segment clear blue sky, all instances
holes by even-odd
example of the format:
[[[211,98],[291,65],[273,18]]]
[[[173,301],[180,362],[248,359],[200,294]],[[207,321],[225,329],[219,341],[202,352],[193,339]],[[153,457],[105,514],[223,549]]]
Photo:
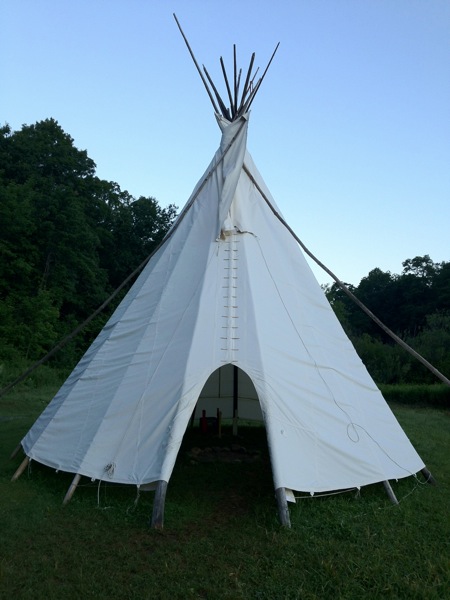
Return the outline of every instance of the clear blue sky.
[[[14,130],[52,116],[95,161],[99,178],[115,181],[134,196],[154,196],[162,206],[172,203],[182,207],[215,151],[221,137],[208,99],[171,14],[176,12],[200,64],[204,63],[223,90],[219,61],[221,55],[231,69],[233,42],[237,45],[239,63],[246,69],[252,52],[256,52],[256,65],[264,68],[277,42],[281,46],[251,110],[248,148],[281,210],[304,243],[342,280],[356,285],[374,267],[400,274],[403,260],[428,253],[435,262],[450,261],[450,2],[446,0],[229,0],[225,2],[201,0],[1,0],[0,7],[1,36],[0,41],[0,123],[9,123]],[[319,268],[313,268],[320,283],[331,281]]]

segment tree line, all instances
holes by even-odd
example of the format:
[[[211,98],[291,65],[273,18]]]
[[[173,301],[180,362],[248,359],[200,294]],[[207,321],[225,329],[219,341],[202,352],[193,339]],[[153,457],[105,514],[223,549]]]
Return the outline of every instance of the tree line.
[[[0,240],[0,361],[37,361],[60,340],[88,317],[152,251],[162,239],[176,216],[176,206],[162,208],[152,196],[135,198],[116,183],[98,179],[94,162],[85,151],[75,148],[73,140],[53,118],[13,131],[7,124],[0,129],[0,220],[2,234]],[[356,286],[348,285],[352,292],[391,329],[448,376],[450,372],[450,262],[435,263],[427,255],[404,260],[402,273],[398,275],[374,269]],[[378,383],[425,382],[434,381],[433,376],[399,347],[360,310],[337,285],[325,286],[326,296],[371,374]],[[73,364],[91,341],[126,291],[126,287],[112,305],[100,315],[56,357],[56,364]]]
[[[355,286],[347,284],[350,291],[378,317],[389,328],[429,361],[446,376],[450,376],[450,262],[435,263],[428,254],[404,260],[402,274],[394,274],[375,268]],[[430,383],[436,381],[435,376],[402,349],[344,293],[337,284],[325,287],[326,296],[363,361],[377,383]]]
[[[88,317],[151,252],[165,235],[176,214],[176,206],[161,207],[154,198],[142,196],[136,199],[114,182],[99,179],[96,175],[96,165],[86,152],[75,148],[73,140],[53,118],[13,131],[7,124],[0,129],[0,217],[1,227],[0,250],[0,360],[39,359],[57,342]],[[100,316],[60,354],[60,361],[75,360],[101,326],[114,306]]]

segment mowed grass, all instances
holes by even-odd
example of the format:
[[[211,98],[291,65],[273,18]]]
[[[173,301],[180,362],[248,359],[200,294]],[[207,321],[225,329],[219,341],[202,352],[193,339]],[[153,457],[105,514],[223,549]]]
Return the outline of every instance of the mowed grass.
[[[142,492],[137,499],[136,488],[93,483],[84,478],[69,505],[62,507],[62,500],[73,477],[36,464],[15,483],[10,482],[12,474],[23,459],[22,453],[12,460],[8,457],[55,391],[47,386],[36,390],[16,391],[0,400],[0,598],[29,599],[101,598],[118,599],[286,599],[387,598],[450,599],[450,411],[394,406],[397,417],[439,484],[436,488],[411,478],[391,483],[401,505],[395,507],[389,501],[381,484],[362,488],[360,495],[354,492],[320,498],[305,497],[290,505],[292,530],[279,527],[264,428],[241,429],[240,445],[260,451],[260,459],[253,462],[195,463],[188,454],[194,445],[219,444],[215,439],[200,439],[188,431],[168,488],[164,531],[149,529],[153,494]]]

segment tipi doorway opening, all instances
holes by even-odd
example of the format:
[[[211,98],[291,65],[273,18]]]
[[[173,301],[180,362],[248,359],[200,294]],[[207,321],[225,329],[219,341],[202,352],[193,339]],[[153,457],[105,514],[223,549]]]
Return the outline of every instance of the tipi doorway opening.
[[[239,423],[254,422],[263,423],[263,417],[259,400],[254,384],[245,371],[235,365],[227,364],[216,370],[210,375],[201,392],[192,415],[191,425],[198,425],[205,430],[214,427],[218,430],[223,425],[232,424],[233,435],[237,436]]]
[[[216,502],[224,504],[225,518],[227,514],[266,510],[266,503],[273,493],[273,476],[267,432],[255,386],[245,372],[231,364],[227,364],[213,372],[207,380],[201,392],[189,423],[183,436],[174,468],[173,482],[175,496],[181,487],[189,486],[188,496],[207,491],[199,502],[211,506]],[[155,494],[152,525],[158,527],[164,513],[164,499]],[[217,416],[219,410],[223,415],[222,427],[220,431]],[[202,428],[203,411],[206,418],[206,427]],[[238,390],[237,408],[233,395]]]

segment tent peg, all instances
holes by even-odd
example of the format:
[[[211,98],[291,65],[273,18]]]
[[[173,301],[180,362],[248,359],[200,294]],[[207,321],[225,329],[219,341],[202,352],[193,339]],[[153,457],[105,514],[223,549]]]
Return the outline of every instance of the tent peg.
[[[435,479],[429,470],[425,467],[421,470],[421,472],[425,479],[427,484],[433,485],[437,485],[437,483]]]
[[[399,503],[390,484],[388,480],[384,481],[383,480],[383,484],[388,495],[388,496],[392,503],[398,505]]]
[[[152,518],[151,523],[151,527],[158,529],[163,529],[164,521],[164,515],[165,499],[168,482],[160,479],[157,483],[154,500]]]
[[[71,499],[74,493],[81,478],[81,474],[77,473],[74,477],[71,484],[68,489],[63,501],[63,505],[66,505]]]
[[[12,481],[17,481],[29,464],[30,463],[30,459],[27,455],[14,474],[11,480]]]
[[[275,493],[277,501],[279,517],[282,526],[289,528],[291,528],[290,516],[287,501],[285,487],[280,487],[275,490]]]

